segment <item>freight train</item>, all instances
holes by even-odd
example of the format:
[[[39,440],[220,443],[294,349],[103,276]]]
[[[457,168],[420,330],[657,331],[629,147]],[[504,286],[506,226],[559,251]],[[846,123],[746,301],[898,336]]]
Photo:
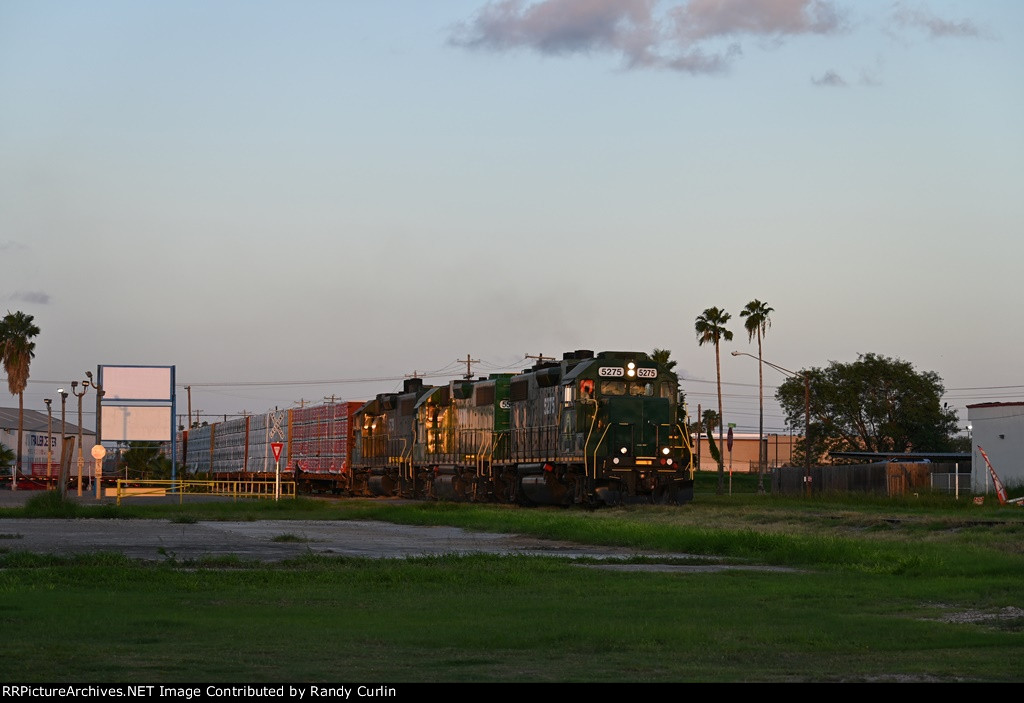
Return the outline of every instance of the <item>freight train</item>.
[[[492,374],[485,378],[453,380],[443,385],[429,385],[419,378],[406,379],[400,392],[383,393],[364,403],[335,403],[250,416],[192,429],[179,435],[186,473],[236,479],[273,477],[276,467],[270,448],[277,442],[286,447],[280,459],[282,475],[295,481],[300,492],[325,492],[355,496],[398,496],[424,499],[507,502],[528,505],[595,505],[640,502],[686,503],[693,497],[693,452],[676,383],[666,368],[642,352],[594,352],[582,350],[565,353],[561,361],[542,361],[518,374]]]

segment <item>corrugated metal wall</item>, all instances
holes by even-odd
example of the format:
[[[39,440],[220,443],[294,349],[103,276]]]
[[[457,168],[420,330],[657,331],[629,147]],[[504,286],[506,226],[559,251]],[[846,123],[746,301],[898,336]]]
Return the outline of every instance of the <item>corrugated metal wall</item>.
[[[246,439],[249,417],[240,417],[215,424],[215,439],[212,457],[212,470],[214,474],[224,474],[240,472],[245,465]]]
[[[213,426],[208,425],[193,428],[188,431],[187,452],[184,458],[185,465],[189,473],[206,473],[211,471],[211,443],[213,435]]]
[[[870,464],[810,467],[812,493],[847,492],[861,492],[892,496],[901,495],[914,490],[926,490],[931,488],[931,474],[955,471],[955,464],[914,462],[903,463],[895,462],[879,462]],[[789,495],[802,495],[806,493],[805,467],[781,467],[772,470],[772,484],[774,492]]]
[[[340,473],[347,464],[351,447],[350,436],[350,411],[354,412],[360,405],[352,403],[334,403],[291,410],[288,423],[288,469],[293,471],[296,461],[302,471],[321,473]]]

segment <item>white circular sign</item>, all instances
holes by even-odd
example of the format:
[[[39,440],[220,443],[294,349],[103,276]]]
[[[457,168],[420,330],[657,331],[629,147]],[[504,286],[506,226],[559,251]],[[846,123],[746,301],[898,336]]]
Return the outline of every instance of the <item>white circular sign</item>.
[[[98,444],[92,447],[91,454],[94,459],[102,459],[106,454],[106,449],[102,445]]]

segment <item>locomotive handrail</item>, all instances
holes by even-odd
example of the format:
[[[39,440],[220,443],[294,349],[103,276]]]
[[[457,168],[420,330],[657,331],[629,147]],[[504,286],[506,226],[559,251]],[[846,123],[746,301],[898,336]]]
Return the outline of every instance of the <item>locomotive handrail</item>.
[[[484,455],[485,452],[489,443],[486,434],[482,436],[478,446],[476,456],[476,474],[478,478],[483,476],[483,468],[485,460]]]
[[[693,470],[694,458],[693,447],[689,440],[689,436],[677,422],[676,426],[680,433],[680,436],[689,455],[688,469],[691,479],[693,475]]]
[[[594,412],[590,428],[583,446],[584,472],[585,476],[589,477],[589,471],[587,463],[587,456],[586,454],[594,428],[598,420],[598,411],[599,407],[597,399],[582,399],[579,401],[585,405],[593,402],[594,408]],[[595,452],[595,479],[596,477],[596,450]],[[599,441],[598,446],[601,445]]]
[[[597,452],[603,442],[605,437],[612,426],[612,423],[608,423],[605,427],[604,431],[595,446],[593,454],[594,479],[597,480],[597,462],[596,458]]]
[[[399,471],[401,472],[405,471],[406,462],[408,462],[408,470],[405,474],[405,477],[409,480],[414,480],[412,467],[413,463],[413,450],[415,445],[410,445],[408,448],[408,459],[406,459],[406,451],[404,446],[400,454]],[[408,443],[405,438],[402,438],[403,444],[408,446]]]
[[[676,423],[676,427],[679,431],[680,437],[683,443],[683,446],[692,452],[693,448],[688,435],[678,423]]]

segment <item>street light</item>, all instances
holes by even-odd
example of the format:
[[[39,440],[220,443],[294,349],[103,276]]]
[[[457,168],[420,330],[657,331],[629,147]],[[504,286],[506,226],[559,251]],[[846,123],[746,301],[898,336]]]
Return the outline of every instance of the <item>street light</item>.
[[[62,439],[61,448],[62,459],[61,464],[61,469],[59,473],[59,489],[62,499],[66,497],[67,481],[67,477],[64,468],[63,460],[64,442],[66,438],[66,426],[65,417],[66,401],[69,394],[63,388],[59,388],[58,393],[61,397],[61,435]]]
[[[48,398],[43,400],[47,407],[48,417],[48,432],[47,455],[47,467],[46,471],[47,479],[49,479],[51,475],[52,449],[52,399]]]
[[[101,400],[105,393],[101,385],[93,379],[93,375],[90,371],[86,371],[87,380],[82,384],[85,386],[91,386],[96,389],[95,442],[95,446],[101,446]],[[97,501],[101,498],[102,463],[101,458],[95,462],[94,477],[96,496]],[[95,458],[95,451],[93,455]]]
[[[801,373],[795,372],[759,358],[751,354],[734,350],[731,352],[732,356],[748,356],[783,373],[795,378],[803,377],[805,388],[805,475],[804,480],[808,498],[811,494],[810,451],[810,377],[809,372],[805,371]]]
[[[83,384],[82,393],[77,393],[78,381],[72,381],[72,392],[78,400],[78,428],[77,451],[77,494],[80,498],[84,492],[82,487],[84,460],[82,453],[83,442],[82,439],[82,399],[88,389],[87,382]]]

